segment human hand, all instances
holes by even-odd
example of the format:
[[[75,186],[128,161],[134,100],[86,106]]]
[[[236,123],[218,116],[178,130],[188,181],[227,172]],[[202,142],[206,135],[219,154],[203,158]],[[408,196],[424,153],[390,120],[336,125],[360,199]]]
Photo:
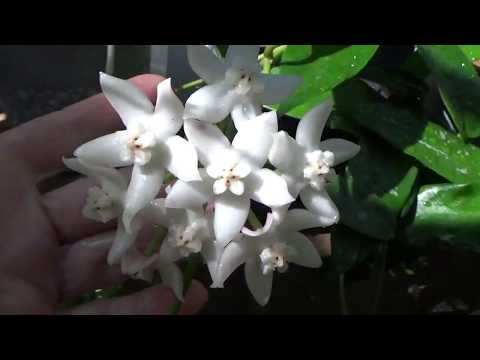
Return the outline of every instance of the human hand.
[[[83,217],[81,213],[87,190],[93,183],[92,179],[83,178],[41,196],[37,188],[37,182],[63,169],[62,156],[70,156],[75,148],[84,142],[119,129],[122,125],[119,118],[104,96],[100,94],[56,112],[36,119],[0,135],[0,161],[3,171],[0,181],[0,227],[2,234],[0,241],[0,313],[71,314],[165,314],[175,299],[169,288],[157,285],[127,296],[91,302],[66,311],[59,308],[60,304],[88,291],[121,283],[125,278],[118,266],[108,266],[106,258],[113,237],[115,224],[111,222],[104,224],[94,222]],[[186,295],[181,314],[197,313],[207,300],[207,290],[198,282],[194,281]],[[157,83],[164,79],[154,75],[141,75],[130,80],[151,98],[155,100]]]

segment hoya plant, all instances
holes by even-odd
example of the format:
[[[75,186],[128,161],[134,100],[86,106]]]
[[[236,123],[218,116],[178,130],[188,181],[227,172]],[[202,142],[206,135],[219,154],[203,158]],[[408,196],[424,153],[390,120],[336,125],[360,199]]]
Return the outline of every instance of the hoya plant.
[[[129,81],[102,72],[99,79],[103,93],[122,120],[125,129],[90,141],[80,146],[64,163],[68,168],[97,180],[98,184],[88,191],[82,215],[94,221],[117,221],[117,229],[106,263],[121,267],[123,273],[149,283],[162,282],[172,290],[178,300],[176,312],[192,279],[203,265],[212,288],[228,287],[231,274],[242,270],[249,293],[260,306],[266,306],[274,295],[272,281],[282,281],[282,274],[289,271],[291,265],[307,268],[320,268],[343,281],[343,275],[369,258],[375,258],[379,273],[384,273],[387,252],[397,248],[419,248],[443,244],[479,252],[478,235],[480,231],[480,150],[476,144],[480,131],[480,82],[476,68],[480,46],[450,45],[415,46],[402,64],[394,69],[375,65],[377,45],[332,46],[320,45],[187,45],[188,62],[199,79],[175,88],[170,78],[159,82],[155,104]],[[154,228],[146,252],[139,244],[140,235],[145,228]],[[331,251],[324,251],[316,244],[320,234],[326,234]],[[185,103],[180,100],[179,92],[188,92]]]

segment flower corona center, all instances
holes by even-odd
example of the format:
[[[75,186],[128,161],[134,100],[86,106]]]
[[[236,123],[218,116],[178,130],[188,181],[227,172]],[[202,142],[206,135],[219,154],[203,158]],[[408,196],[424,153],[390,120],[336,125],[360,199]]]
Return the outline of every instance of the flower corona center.
[[[259,256],[261,263],[261,269],[263,274],[266,275],[276,270],[282,273],[288,269],[288,263],[287,259],[288,247],[283,244],[275,244],[274,246],[263,249]]]
[[[233,88],[236,93],[240,95],[245,96],[252,92],[257,93],[264,91],[264,84],[259,78],[257,74],[246,69],[242,68],[238,69],[234,68],[231,68],[227,70],[226,78]]]
[[[306,164],[303,171],[304,178],[308,180],[309,184],[316,190],[321,190],[327,181],[333,176],[335,176],[335,172],[333,168],[335,158],[333,152],[317,150],[306,154]]]
[[[83,210],[83,214],[88,218],[105,223],[117,217],[119,214],[118,208],[109,193],[108,193],[103,189],[99,187],[93,187],[88,190],[86,204]]]
[[[244,194],[245,189],[245,185],[243,180],[251,171],[250,167],[244,163],[233,162],[229,162],[227,166],[209,166],[206,170],[210,177],[216,179],[213,185],[213,192],[217,195],[224,193],[227,189],[234,194],[239,196]]]
[[[191,254],[200,252],[202,249],[202,240],[199,234],[200,225],[195,222],[188,226],[182,225],[172,225],[169,229],[168,241],[169,241],[171,245],[178,249],[179,252],[182,256],[187,257]]]
[[[133,157],[135,162],[141,165],[144,165],[150,161],[152,156],[152,149],[156,144],[155,133],[148,131],[143,132],[135,132],[131,135],[129,137],[127,141],[127,148],[129,153],[127,157]]]

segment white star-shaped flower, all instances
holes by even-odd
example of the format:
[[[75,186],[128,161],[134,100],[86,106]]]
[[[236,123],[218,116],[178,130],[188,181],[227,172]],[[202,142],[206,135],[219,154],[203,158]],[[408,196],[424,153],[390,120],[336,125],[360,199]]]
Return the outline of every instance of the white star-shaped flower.
[[[317,227],[322,225],[317,216],[303,209],[296,209],[288,211],[280,223],[270,213],[263,229],[254,232],[244,227],[242,236],[227,245],[218,264],[212,287],[223,287],[224,282],[233,272],[238,267],[245,263],[244,271],[247,284],[250,291],[258,303],[263,306],[268,303],[272,287],[273,275],[275,271],[282,273],[288,269],[289,263],[294,263],[305,267],[318,268],[323,264],[321,258],[312,242],[304,235],[300,231],[305,229]]]
[[[118,170],[88,163],[78,158],[73,158],[69,159],[63,159],[64,164],[72,170],[95,179],[100,183],[100,187],[96,186],[89,189],[87,195],[86,204],[82,210],[82,214],[87,218],[104,223],[114,219],[120,217],[124,209],[127,190],[127,182],[125,178]],[[124,225],[121,221],[118,222],[115,237],[108,255],[107,261],[111,265],[118,263],[123,255],[133,244],[140,229],[147,222],[155,223],[157,217],[151,214],[153,210],[152,206],[145,206],[135,219],[131,232],[126,232]]]
[[[211,274],[212,278],[216,269],[218,254],[213,232],[211,219],[205,213],[204,208],[192,209],[169,209],[165,207],[165,199],[156,199],[150,203],[148,215],[143,218],[163,227],[168,230],[159,250],[153,255],[148,257],[139,252],[135,244],[131,246],[122,258],[121,263],[122,272],[131,276],[148,281],[153,279],[154,272],[158,271],[163,281],[171,288],[179,299],[183,301],[183,285],[181,272],[175,262],[196,253],[200,253]]]
[[[136,246],[131,246],[122,258],[121,268],[123,273],[128,275],[134,278],[143,280],[149,282],[153,281],[155,271],[158,272],[164,285],[171,288],[176,297],[181,301],[183,301],[183,280],[182,271],[174,261],[157,253],[152,256],[148,257],[141,253]]]
[[[188,58],[192,68],[208,85],[200,89],[191,95],[185,104],[185,118],[193,118],[212,123],[220,122],[227,117],[230,113],[237,129],[239,129],[242,123],[261,114],[261,105],[271,105],[280,103],[289,97],[302,82],[302,78],[292,75],[272,75],[262,74],[258,60],[259,45],[229,45],[225,59],[218,58],[210,49],[202,45],[188,45]]]
[[[281,171],[289,186],[289,190],[294,197],[299,195],[306,208],[317,215],[323,222],[323,226],[329,226],[339,221],[338,210],[323,186],[336,175],[333,167],[354,157],[360,150],[359,146],[347,140],[336,138],[320,141],[323,130],[334,103],[330,99],[313,109],[302,118],[298,125],[295,140],[282,130],[275,135],[272,147],[269,153],[269,161]]]
[[[272,143],[273,136],[278,130],[276,112],[269,112],[247,121],[237,133],[231,144],[224,134],[214,125],[191,119],[185,121],[184,129],[189,141],[193,143],[197,149],[200,161],[206,168],[199,171],[203,181],[187,182],[177,181],[170,191],[166,199],[166,206],[173,208],[198,208],[211,199],[214,203],[215,210],[214,217],[214,231],[217,241],[224,245],[238,234],[245,223],[250,209],[250,198],[270,207],[282,206],[295,200],[288,191],[287,183],[281,176],[270,170],[263,167],[267,160],[267,155]]]
[[[197,155],[193,146],[183,138],[175,135],[180,129],[183,123],[183,115],[184,107],[171,88],[170,79],[160,82],[157,88],[157,99],[155,107],[150,101],[145,94],[129,82],[101,73],[100,80],[103,93],[120,116],[126,129],[93,140],[84,144],[75,150],[74,155],[87,162],[93,164],[112,167],[118,167],[134,165],[130,184],[126,195],[124,212],[122,220],[127,231],[131,232],[131,222],[134,216],[157,195],[161,187],[166,169],[179,178],[185,181],[199,180]]]
[[[95,179],[101,186],[94,186],[88,189],[86,203],[81,213],[88,219],[105,223],[120,216],[123,210],[124,200],[127,188],[127,180],[120,172],[114,169],[89,164],[79,159],[73,158],[68,159],[64,158],[63,161],[68,168],[81,174]]]

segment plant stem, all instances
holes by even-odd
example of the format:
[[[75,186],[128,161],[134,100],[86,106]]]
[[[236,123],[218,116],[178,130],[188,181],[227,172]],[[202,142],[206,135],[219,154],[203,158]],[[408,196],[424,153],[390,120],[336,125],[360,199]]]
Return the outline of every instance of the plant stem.
[[[193,277],[197,271],[197,270],[202,263],[202,257],[198,254],[193,254],[189,258],[185,269],[183,274],[184,288],[184,294],[185,296],[193,280]],[[176,298],[175,298],[170,310],[170,315],[176,315],[181,311],[182,302]]]
[[[272,59],[264,58],[262,62],[262,72],[265,74],[269,74],[271,72],[272,64]]]
[[[377,283],[372,307],[371,314],[377,314],[383,288],[385,272],[386,272],[386,263],[388,248],[388,244],[385,242],[380,245],[380,252],[378,261],[377,272]]]
[[[196,87],[200,86],[204,84],[204,80],[202,79],[197,79],[184,84],[180,86],[177,90],[177,92],[183,92]]]
[[[167,184],[175,180],[175,176],[172,174],[168,172],[167,173],[164,178],[164,184]]]
[[[279,45],[281,46],[277,46],[273,51],[273,58],[274,60],[278,60],[278,59],[283,53],[287,48],[287,45]]]
[[[269,53],[270,51],[269,47],[273,48],[271,55],[269,55],[273,62],[274,63],[276,62],[286,49],[288,45],[271,45],[267,46],[264,52],[258,56],[258,59],[261,63],[266,56],[266,52]],[[267,51],[268,48],[268,52]]]
[[[159,226],[155,228],[155,235],[148,245],[146,250],[145,251],[145,256],[149,257],[153,255],[160,247],[167,234],[168,230],[163,227]]]
[[[267,45],[263,53],[264,57],[269,59],[273,59],[273,53],[276,47],[277,49],[278,45]]]
[[[273,61],[273,52],[277,45],[267,45],[263,53],[263,59],[261,60],[263,73],[268,74],[270,73]]]
[[[344,278],[344,274],[340,274],[339,277],[339,294],[341,310],[342,315],[347,315],[349,314],[348,309],[346,298]]]
[[[253,210],[250,210],[247,220],[254,229],[255,230],[259,229],[263,227],[262,223],[259,221]]]
[[[112,75],[114,74],[115,62],[115,45],[107,45],[107,54],[106,61],[105,72],[110,75]]]

